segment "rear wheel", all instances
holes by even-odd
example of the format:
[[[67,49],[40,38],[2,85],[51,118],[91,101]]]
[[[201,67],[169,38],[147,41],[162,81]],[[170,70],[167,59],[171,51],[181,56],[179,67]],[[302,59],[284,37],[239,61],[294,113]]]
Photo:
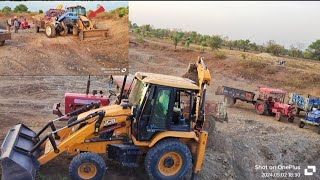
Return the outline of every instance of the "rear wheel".
[[[47,24],[45,27],[45,33],[48,38],[51,38],[56,37],[56,33],[55,26],[54,25],[50,23],[51,24]]]
[[[266,114],[267,110],[267,104],[265,102],[261,101],[257,101],[255,105],[255,109],[257,114],[262,115]]]
[[[281,113],[280,112],[276,112],[275,116],[275,120],[280,121],[281,119]]]
[[[170,179],[174,180],[177,179],[181,179],[188,174],[189,170],[191,170],[192,166],[192,158],[191,153],[188,147],[177,139],[173,139],[165,139],[159,142],[150,149],[147,153],[145,160],[145,168],[148,175],[151,179],[161,179],[159,180],[166,179]]]
[[[98,154],[90,153],[84,152],[86,153],[81,153],[73,158],[70,164],[69,169],[69,173],[72,179],[77,180],[84,180],[82,179],[89,180],[101,180],[103,177],[105,173],[106,165],[103,158],[99,155]]]
[[[6,41],[0,41],[0,46],[3,46],[5,42]]]
[[[301,121],[300,120],[299,127],[302,128],[305,126],[305,122]]]
[[[226,104],[227,107],[231,107],[232,106],[236,103],[236,99],[232,97],[228,96],[224,96],[224,100]]]

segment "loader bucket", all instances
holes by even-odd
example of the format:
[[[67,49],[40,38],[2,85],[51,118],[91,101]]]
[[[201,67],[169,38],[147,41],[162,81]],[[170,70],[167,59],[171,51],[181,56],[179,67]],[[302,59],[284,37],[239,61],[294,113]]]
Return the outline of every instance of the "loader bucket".
[[[1,147],[1,157],[2,175],[1,180],[31,180],[35,179],[36,171],[40,165],[37,159],[41,150],[36,150],[32,155],[27,153],[34,147],[35,143],[32,139],[36,134],[36,133],[24,125],[22,124],[17,124],[7,134]]]
[[[109,29],[94,29],[92,30],[81,30],[79,34],[79,37],[81,41],[86,40],[84,39],[98,37],[103,38],[103,39],[107,37]]]

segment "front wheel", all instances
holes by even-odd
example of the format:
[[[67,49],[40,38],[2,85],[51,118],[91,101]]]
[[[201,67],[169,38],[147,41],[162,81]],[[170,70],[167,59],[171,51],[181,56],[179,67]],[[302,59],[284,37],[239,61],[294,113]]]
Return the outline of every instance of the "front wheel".
[[[0,46],[3,46],[5,42],[6,41],[0,41]]]
[[[294,116],[290,116],[289,118],[288,116],[288,122],[293,123],[294,119]]]
[[[81,153],[73,158],[71,162],[69,167],[69,171],[70,177],[74,180],[84,180],[82,179],[89,180],[101,180],[105,174],[106,166],[104,159],[99,155],[97,154],[85,152],[86,153]]]
[[[280,112],[276,112],[275,119],[275,120],[280,121],[281,119],[281,113]]]
[[[301,121],[300,120],[299,127],[302,128],[305,126],[305,122]]]
[[[189,171],[192,167],[192,158],[191,153],[187,145],[182,143],[177,139],[173,139],[165,139],[159,142],[150,149],[147,153],[145,159],[145,168],[148,175],[150,179],[163,180],[170,180],[181,179],[186,176]]]

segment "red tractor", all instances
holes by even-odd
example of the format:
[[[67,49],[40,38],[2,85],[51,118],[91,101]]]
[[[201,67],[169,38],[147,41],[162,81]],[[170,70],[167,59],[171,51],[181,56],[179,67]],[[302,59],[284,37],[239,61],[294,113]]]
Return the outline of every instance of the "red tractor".
[[[60,103],[58,103],[54,104],[53,109],[53,114],[58,115],[60,118],[64,116],[66,117],[61,119],[63,121],[67,121],[70,119],[66,115],[76,110],[78,110],[82,108],[84,111],[88,110],[93,107],[89,106],[87,110],[85,107],[86,105],[95,104],[99,103],[99,106],[107,106],[111,104],[110,100],[111,96],[113,96],[117,97],[118,102],[119,101],[119,94],[117,94],[113,91],[109,89],[109,96],[104,95],[103,91],[101,90],[100,89],[99,94],[97,90],[93,90],[91,94],[89,93],[90,85],[90,75],[87,84],[86,93],[65,93],[64,98],[64,114],[60,109]],[[111,85],[115,82],[117,90],[122,92],[120,94],[126,95],[131,87],[130,87],[132,80],[133,82],[133,77],[131,76],[125,76],[125,80],[123,76],[118,76],[112,77],[111,75],[112,81]],[[82,113],[81,109],[78,113]],[[127,82],[124,84],[123,86],[123,82]]]
[[[289,122],[293,122],[294,120],[294,114],[293,116],[294,107],[284,103],[286,92],[278,89],[264,88],[259,88],[259,95],[256,102],[255,103],[255,109],[257,114],[266,114],[275,115],[275,119],[279,121],[280,121],[281,117],[287,117]]]

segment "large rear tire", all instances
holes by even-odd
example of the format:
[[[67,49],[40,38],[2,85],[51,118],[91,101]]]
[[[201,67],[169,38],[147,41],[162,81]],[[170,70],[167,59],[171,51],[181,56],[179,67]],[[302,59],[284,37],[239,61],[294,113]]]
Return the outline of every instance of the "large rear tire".
[[[55,26],[54,25],[50,23],[51,24],[47,24],[45,27],[45,33],[48,38],[52,38],[56,37],[56,33]]]
[[[91,180],[101,180],[103,177],[105,173],[106,167],[106,165],[104,160],[100,155],[92,153],[84,152],[85,153],[81,153],[73,158],[71,162],[69,167],[69,171],[70,177],[74,180],[84,180],[82,179]]]
[[[267,104],[265,102],[261,101],[257,101],[255,104],[255,110],[257,114],[261,115],[265,115],[267,111]]]
[[[170,180],[181,179],[188,174],[188,173],[192,168],[192,158],[191,153],[187,145],[182,143],[177,139],[170,138],[162,140],[152,147],[147,153],[145,159],[145,168],[148,175],[151,179],[162,180],[167,179],[165,180]]]

